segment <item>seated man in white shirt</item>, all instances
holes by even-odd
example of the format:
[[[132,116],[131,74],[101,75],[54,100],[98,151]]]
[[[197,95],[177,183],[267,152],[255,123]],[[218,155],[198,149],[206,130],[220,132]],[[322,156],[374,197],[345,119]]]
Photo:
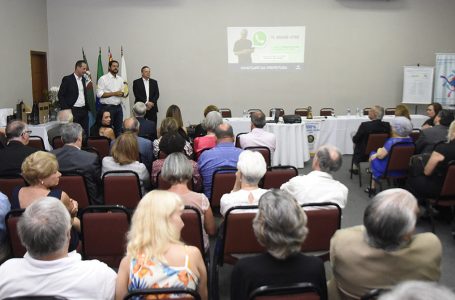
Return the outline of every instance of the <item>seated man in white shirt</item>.
[[[263,112],[259,111],[260,112],[255,112],[251,114],[251,127],[252,131],[250,133],[246,134],[240,136],[240,145],[242,149],[249,147],[260,146],[264,146],[270,149],[271,157],[273,157],[273,154],[276,148],[276,138],[274,134],[266,131],[263,129],[266,124],[266,118]]]
[[[312,168],[314,170],[307,175],[297,176],[281,186],[281,189],[290,193],[300,204],[311,203],[331,202],[337,204],[342,208],[346,207],[348,192],[347,187],[338,181],[334,180],[331,174],[332,173],[340,169],[342,162],[342,157],[340,151],[334,146],[325,145],[320,147],[317,151],[313,159]]]
[[[19,237],[27,252],[23,258],[14,258],[7,261],[0,266],[0,295],[14,297],[32,295],[36,296],[55,295],[70,299],[114,299],[116,275],[114,271],[105,264],[95,260],[81,260],[81,255],[75,251],[68,253],[67,249],[69,244],[71,224],[70,214],[60,200],[50,197],[38,199],[27,207],[17,225]]]

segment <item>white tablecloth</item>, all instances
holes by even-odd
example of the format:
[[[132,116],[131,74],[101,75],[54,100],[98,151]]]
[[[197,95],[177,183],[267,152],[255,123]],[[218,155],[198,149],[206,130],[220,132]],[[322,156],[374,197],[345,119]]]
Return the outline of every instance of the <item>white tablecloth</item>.
[[[57,126],[59,122],[55,121],[52,121],[47,123],[36,125],[28,125],[28,128],[32,131],[31,136],[39,136],[43,139],[45,147],[45,149],[49,151],[53,149],[51,145],[49,144],[47,132],[48,130]]]

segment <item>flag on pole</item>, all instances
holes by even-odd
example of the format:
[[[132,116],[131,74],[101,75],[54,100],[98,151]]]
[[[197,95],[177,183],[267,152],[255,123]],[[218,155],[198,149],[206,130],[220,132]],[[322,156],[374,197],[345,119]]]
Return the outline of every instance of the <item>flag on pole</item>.
[[[94,120],[94,119],[96,115],[95,95],[93,85],[93,83],[89,67],[84,50],[82,47],[82,51],[83,59],[87,66],[87,71],[85,75],[86,81],[87,98],[86,100],[89,107],[90,112],[89,116],[89,120]],[[89,121],[89,127],[91,127],[92,123],[91,125]]]
[[[439,103],[444,106],[455,106],[455,53],[436,53],[436,65],[435,75],[434,94],[433,101]]]
[[[124,90],[123,90],[125,99],[122,102],[123,115],[124,119],[128,118],[130,115],[130,108],[129,93],[127,75],[126,65],[124,56],[123,51],[123,47],[121,47],[121,75],[120,75],[124,81]]]
[[[101,48],[100,46],[99,51],[97,67],[97,82],[98,82],[100,77],[104,75],[104,73],[102,63],[101,52]],[[96,96],[96,109],[98,110],[101,106],[100,100],[98,96]]]
[[[111,62],[113,60],[111,50],[110,52],[110,47],[108,47],[108,62]]]

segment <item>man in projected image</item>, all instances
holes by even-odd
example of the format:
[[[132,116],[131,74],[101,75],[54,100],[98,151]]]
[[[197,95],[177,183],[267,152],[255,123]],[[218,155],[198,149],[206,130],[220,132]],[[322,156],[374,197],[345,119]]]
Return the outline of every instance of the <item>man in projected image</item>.
[[[252,60],[251,55],[254,51],[251,40],[247,39],[248,32],[246,29],[242,29],[240,35],[240,39],[235,42],[233,50],[234,54],[238,56],[238,63],[241,64],[251,64]]]

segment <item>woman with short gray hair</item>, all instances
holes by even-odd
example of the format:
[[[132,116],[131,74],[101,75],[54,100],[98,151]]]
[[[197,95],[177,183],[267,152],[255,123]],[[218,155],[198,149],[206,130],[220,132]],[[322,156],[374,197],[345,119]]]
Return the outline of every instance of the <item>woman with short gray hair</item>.
[[[369,160],[370,160],[370,169],[372,173],[372,180],[369,187],[364,191],[370,194],[376,194],[376,182],[380,180],[384,173],[386,169],[388,163],[389,157],[389,153],[391,150],[393,145],[397,143],[406,143],[413,144],[413,140],[409,136],[413,129],[411,121],[405,117],[398,116],[390,121],[391,129],[391,137],[387,139],[383,147],[380,148],[376,151],[371,152]],[[393,176],[397,176],[405,175],[400,171],[392,171],[387,174]]]
[[[223,195],[220,200],[220,213],[224,216],[231,207],[240,206],[257,205],[259,198],[268,191],[265,189],[259,188],[259,182],[265,174],[267,170],[265,160],[261,153],[255,151],[245,150],[239,155],[239,157],[237,165],[236,180],[231,193]]]
[[[262,195],[259,201],[258,211],[253,222],[254,232],[259,243],[266,248],[267,252],[257,256],[241,259],[235,266],[231,276],[231,299],[239,300],[248,299],[249,294],[255,289],[265,285],[278,284],[290,284],[302,282],[309,282],[316,286],[320,293],[320,299],[327,299],[327,291],[324,264],[318,257],[304,255],[300,252],[301,246],[308,234],[307,219],[305,212],[291,195],[284,191],[274,189]]]
[[[215,130],[217,126],[223,123],[222,115],[217,111],[210,111],[207,115],[203,121],[202,125],[207,133],[205,136],[194,138],[194,150],[196,154],[197,159],[202,152],[202,151],[208,149],[215,147],[217,139],[215,135]]]
[[[172,185],[168,190],[169,191],[178,194],[182,199],[185,205],[193,206],[200,211],[202,224],[204,225],[203,231],[204,247],[207,252],[209,249],[209,242],[208,235],[214,235],[216,231],[216,226],[212,211],[210,206],[210,202],[204,194],[191,191],[188,187],[188,183],[193,179],[193,168],[192,163],[181,151],[176,153],[173,153],[167,156],[161,170],[161,177]]]

